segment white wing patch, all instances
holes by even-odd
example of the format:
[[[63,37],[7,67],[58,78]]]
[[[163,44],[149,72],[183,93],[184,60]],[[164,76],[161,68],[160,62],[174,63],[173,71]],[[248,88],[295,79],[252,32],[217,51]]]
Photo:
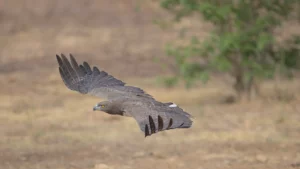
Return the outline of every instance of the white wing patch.
[[[178,106],[174,103],[173,102],[170,106],[169,104],[169,107],[176,107]]]

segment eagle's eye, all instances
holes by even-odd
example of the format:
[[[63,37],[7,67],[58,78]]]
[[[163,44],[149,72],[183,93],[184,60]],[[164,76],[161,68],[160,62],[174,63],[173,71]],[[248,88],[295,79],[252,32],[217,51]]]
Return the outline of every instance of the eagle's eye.
[[[104,108],[105,106],[106,105],[101,105],[101,108]]]

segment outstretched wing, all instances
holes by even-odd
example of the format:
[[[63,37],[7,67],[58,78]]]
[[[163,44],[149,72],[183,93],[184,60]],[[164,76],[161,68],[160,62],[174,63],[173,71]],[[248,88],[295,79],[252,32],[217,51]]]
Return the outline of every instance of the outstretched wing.
[[[64,83],[68,88],[72,90],[77,91],[83,94],[89,94],[103,98],[107,99],[111,99],[122,96],[134,96],[138,95],[141,96],[145,96],[151,98],[151,96],[147,94],[141,89],[136,87],[130,86],[125,86],[125,83],[115,78],[111,75],[104,71],[101,71],[96,67],[91,68],[89,64],[85,61],[82,65],[78,65],[78,64],[74,57],[70,53],[70,62],[63,53],[61,56],[56,55],[57,60],[59,65],[59,71],[62,79]]]
[[[137,122],[140,128],[144,133],[146,137],[158,132],[166,130],[174,129],[179,128],[189,128],[191,127],[193,122],[191,119],[191,115],[185,112],[180,108],[176,106],[177,107],[171,107],[166,103],[162,103],[156,102],[160,104],[156,106],[155,104],[151,105],[146,105],[142,102],[130,102],[132,103],[125,104],[124,107],[124,112],[130,116],[132,116]]]

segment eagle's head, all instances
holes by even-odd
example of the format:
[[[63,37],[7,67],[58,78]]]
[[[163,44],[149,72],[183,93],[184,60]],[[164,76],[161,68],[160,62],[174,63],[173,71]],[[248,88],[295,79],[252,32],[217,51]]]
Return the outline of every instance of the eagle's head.
[[[114,102],[108,101],[102,101],[104,102],[100,102],[95,105],[93,109],[95,111],[101,111],[105,112],[109,114],[116,115],[125,115],[122,113],[124,113],[122,109],[121,108],[120,104]]]
[[[112,106],[111,102],[107,101],[102,101],[104,102],[100,102],[96,104],[93,108],[93,111],[103,111],[109,113],[109,112],[112,108]]]

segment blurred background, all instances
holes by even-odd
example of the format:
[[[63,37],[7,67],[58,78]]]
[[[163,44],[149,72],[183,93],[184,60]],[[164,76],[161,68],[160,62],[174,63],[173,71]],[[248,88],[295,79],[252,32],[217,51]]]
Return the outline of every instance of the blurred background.
[[[183,168],[187,169],[218,168],[226,169],[271,168],[300,168],[300,72],[300,2],[296,0],[285,1],[273,0],[234,1],[230,0],[156,0],[149,1],[135,0],[63,0],[0,0],[0,141],[0,168],[7,169],[74,169],[116,169],[165,168],[172,169]],[[96,66],[128,84],[142,88],[158,100],[164,102],[174,102],[195,117],[192,128],[166,131],[145,138],[134,119],[108,115],[104,113],[92,111],[93,105],[101,100],[92,96],[82,95],[66,88],[59,75],[55,54],[67,54],[72,53],[80,64],[85,60],[92,66]]]

